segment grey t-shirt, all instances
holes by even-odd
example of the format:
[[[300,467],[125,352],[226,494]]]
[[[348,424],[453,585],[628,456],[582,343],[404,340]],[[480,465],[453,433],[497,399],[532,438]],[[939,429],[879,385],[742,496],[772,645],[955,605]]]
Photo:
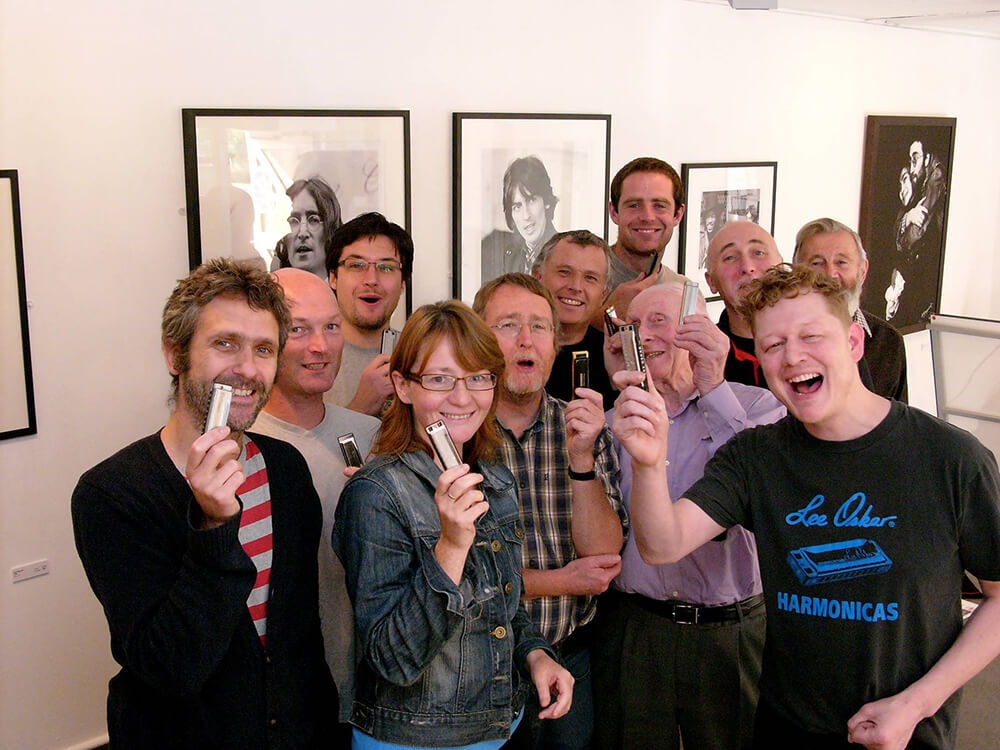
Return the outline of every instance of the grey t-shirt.
[[[345,408],[353,399],[357,390],[363,370],[381,351],[381,347],[366,348],[360,347],[344,340],[340,369],[333,386],[324,396],[324,401],[328,404],[334,404]]]
[[[342,723],[348,720],[353,699],[355,653],[353,611],[346,589],[344,569],[332,551],[331,542],[335,511],[346,479],[343,473],[345,465],[337,439],[341,435],[353,431],[362,456],[366,458],[380,424],[379,419],[327,403],[324,420],[313,429],[307,430],[279,419],[262,410],[251,430],[291,443],[305,458],[322,505],[323,523],[318,555],[319,609],[326,659],[339,691]]]

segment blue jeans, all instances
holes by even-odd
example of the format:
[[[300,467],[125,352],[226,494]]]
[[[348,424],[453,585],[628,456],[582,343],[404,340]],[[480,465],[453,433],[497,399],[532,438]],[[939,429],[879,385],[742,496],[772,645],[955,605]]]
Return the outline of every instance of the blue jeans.
[[[537,718],[542,708],[539,703],[537,691],[533,688],[529,693],[525,705],[521,724],[502,750],[589,750],[593,731],[594,713],[589,648],[585,646],[575,651],[560,654],[560,662],[574,677],[573,697],[571,709],[567,714],[556,720]]]

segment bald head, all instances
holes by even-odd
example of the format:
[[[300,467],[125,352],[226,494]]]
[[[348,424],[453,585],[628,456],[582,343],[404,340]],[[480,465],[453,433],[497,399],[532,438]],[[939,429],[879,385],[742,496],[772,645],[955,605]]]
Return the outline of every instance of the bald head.
[[[322,394],[331,388],[340,366],[343,341],[341,330],[342,320],[336,298],[327,281],[303,269],[289,267],[276,270],[272,275],[284,291],[292,319],[290,335],[280,358],[274,391],[280,390],[285,397],[290,396],[322,399]]]
[[[769,268],[783,261],[772,236],[760,226],[750,221],[741,220],[727,223],[715,236],[709,244],[706,266],[706,279],[711,289],[722,297],[731,315],[742,297],[747,284]]]

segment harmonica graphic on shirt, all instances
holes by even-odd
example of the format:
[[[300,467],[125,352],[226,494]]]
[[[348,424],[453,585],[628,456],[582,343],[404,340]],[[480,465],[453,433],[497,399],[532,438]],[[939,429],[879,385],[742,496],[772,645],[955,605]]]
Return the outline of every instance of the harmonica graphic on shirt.
[[[891,568],[893,562],[873,540],[855,539],[847,541],[804,547],[790,551],[787,560],[801,583],[805,585],[812,585],[852,579],[870,575],[883,574]]]

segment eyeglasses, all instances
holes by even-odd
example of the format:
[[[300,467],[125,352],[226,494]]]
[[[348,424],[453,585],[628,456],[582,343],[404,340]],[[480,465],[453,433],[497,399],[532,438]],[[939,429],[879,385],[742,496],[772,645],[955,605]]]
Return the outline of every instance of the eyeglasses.
[[[523,327],[527,324],[531,337],[547,337],[552,335],[554,331],[554,326],[548,322],[540,321],[536,321],[526,324],[513,320],[505,320],[490,327],[497,331],[504,337],[512,339],[517,337],[520,333]]]
[[[390,275],[401,271],[401,262],[389,259],[385,260],[371,261],[359,258],[352,258],[342,261],[337,265],[350,273],[361,274],[366,273],[370,266],[374,266],[379,274],[386,275]]]
[[[315,231],[322,227],[323,222],[321,217],[317,214],[308,214],[305,220],[309,229]],[[298,217],[293,215],[288,217],[287,221],[292,231],[296,231],[300,226],[302,220]]]
[[[437,391],[441,392],[454,390],[459,380],[463,381],[467,390],[472,391],[487,391],[495,388],[497,381],[497,376],[492,373],[483,373],[470,375],[460,378],[446,374],[428,373],[418,375],[412,373],[407,375],[407,379],[418,382],[422,388],[431,391]]]

